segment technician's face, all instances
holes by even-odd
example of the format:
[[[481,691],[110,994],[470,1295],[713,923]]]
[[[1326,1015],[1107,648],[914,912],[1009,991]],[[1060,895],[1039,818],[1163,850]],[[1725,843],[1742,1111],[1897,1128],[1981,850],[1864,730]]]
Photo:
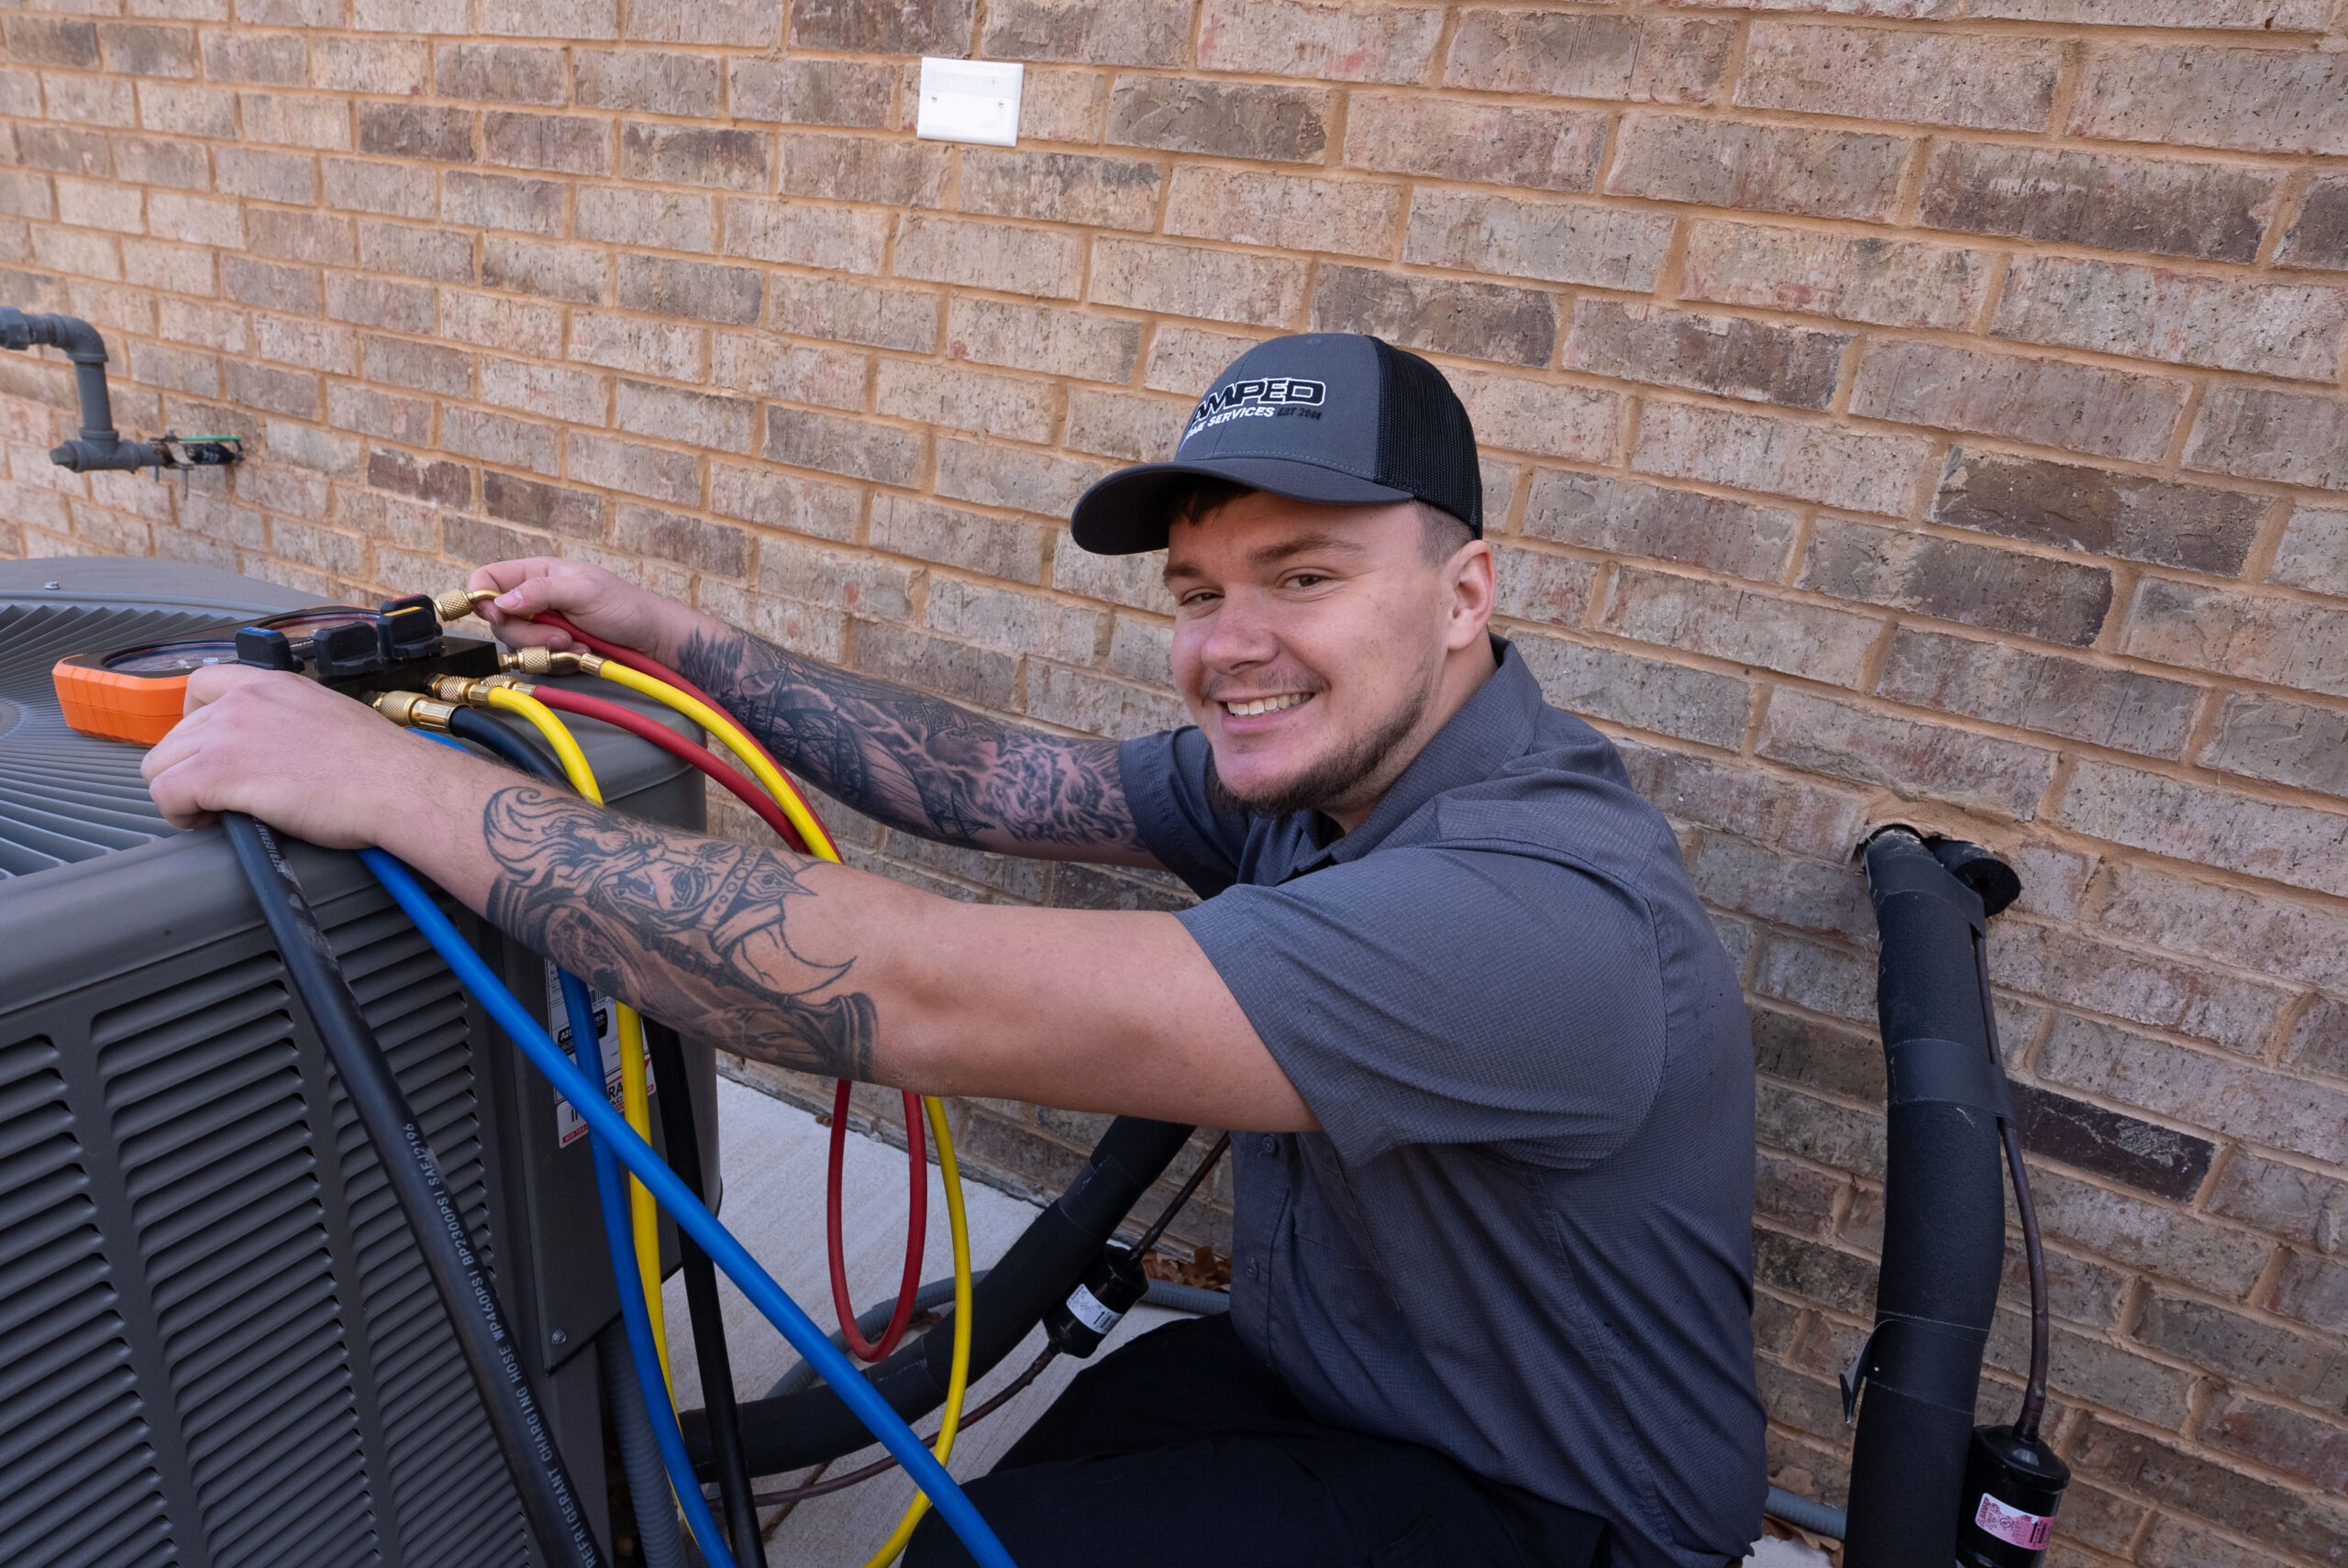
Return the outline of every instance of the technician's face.
[[[1217,774],[1225,790],[1257,812],[1286,812],[1312,806],[1340,816],[1376,801],[1425,739],[1415,732],[1435,694],[1446,651],[1462,638],[1458,581],[1464,557],[1490,581],[1481,544],[1467,546],[1445,566],[1424,559],[1420,515],[1411,503],[1368,507],[1310,504],[1256,491],[1170,533],[1167,581],[1179,604],[1172,655],[1177,686],[1212,747]],[[1468,634],[1481,638],[1482,616]]]

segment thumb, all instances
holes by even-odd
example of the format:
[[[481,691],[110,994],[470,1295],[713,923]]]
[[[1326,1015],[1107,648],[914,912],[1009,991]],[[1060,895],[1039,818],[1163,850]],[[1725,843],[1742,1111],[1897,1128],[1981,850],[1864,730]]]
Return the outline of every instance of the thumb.
[[[504,640],[515,646],[544,646],[559,650],[570,647],[572,639],[557,629],[530,624],[537,614],[566,608],[566,597],[559,591],[559,580],[547,576],[533,576],[476,606],[476,611],[491,623]]]

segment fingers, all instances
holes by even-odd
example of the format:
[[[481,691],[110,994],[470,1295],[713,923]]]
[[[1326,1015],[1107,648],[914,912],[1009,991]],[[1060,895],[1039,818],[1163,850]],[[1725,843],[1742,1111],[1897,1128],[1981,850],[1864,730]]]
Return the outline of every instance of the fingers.
[[[248,666],[228,664],[201,667],[190,675],[184,691],[183,713],[190,714],[219,700],[229,692],[254,680],[270,679],[272,673]],[[284,679],[298,679],[302,678],[288,675]]]

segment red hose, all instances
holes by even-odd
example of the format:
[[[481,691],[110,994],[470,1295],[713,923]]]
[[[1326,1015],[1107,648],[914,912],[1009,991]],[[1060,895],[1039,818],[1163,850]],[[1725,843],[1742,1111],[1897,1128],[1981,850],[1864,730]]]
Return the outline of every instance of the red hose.
[[[804,855],[806,847],[787,816],[771,798],[703,746],[686,740],[659,722],[617,703],[546,685],[535,686],[533,694],[550,708],[615,725],[661,747],[697,768],[729,790],[762,818],[792,848]]]
[[[862,1361],[877,1362],[892,1352],[911,1320],[923,1270],[925,1236],[927,1172],[921,1100],[909,1091],[903,1095],[911,1175],[906,1252],[899,1297],[885,1331],[876,1343],[865,1341],[856,1322],[856,1311],[848,1293],[842,1237],[841,1205],[846,1132],[852,1085],[846,1079],[838,1081],[834,1099],[827,1174],[826,1237],[832,1294],[846,1346]]]

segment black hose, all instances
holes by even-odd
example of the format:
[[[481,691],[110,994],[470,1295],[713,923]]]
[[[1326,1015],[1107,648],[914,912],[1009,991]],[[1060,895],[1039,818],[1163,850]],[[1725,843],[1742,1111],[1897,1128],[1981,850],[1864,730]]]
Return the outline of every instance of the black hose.
[[[2051,1355],[2051,1329],[2048,1289],[2041,1235],[2023,1158],[2018,1128],[2010,1114],[2001,1122],[2001,1139],[2023,1238],[2032,1317],[2032,1342],[2028,1378],[2022,1404],[2013,1424],[2014,1437],[2029,1443],[2037,1440],[2046,1397]],[[1977,979],[1993,1053],[2002,1059],[1997,1038],[1994,1006],[1987,966],[1986,944],[1977,944]]]
[[[533,1533],[548,1562],[603,1568],[603,1554],[525,1373],[517,1342],[504,1322],[493,1290],[409,1103],[271,829],[246,815],[231,813],[223,823],[283,963],[371,1143],[449,1317]]]
[[[1015,1349],[1050,1308],[1064,1300],[1128,1212],[1178,1154],[1191,1131],[1188,1126],[1122,1116],[1113,1121],[1067,1192],[1032,1221],[975,1291],[969,1377],[973,1384]],[[741,1407],[745,1453],[751,1474],[772,1474],[806,1468],[870,1445],[870,1434],[832,1389],[819,1386],[790,1396],[755,1401]],[[865,1373],[869,1382],[901,1416],[911,1421],[939,1407],[947,1395],[952,1351],[952,1334],[930,1332]],[[687,1446],[698,1471],[710,1467],[711,1449],[705,1412],[689,1411],[681,1415]]]
[[[616,1320],[597,1333],[596,1345],[604,1391],[612,1418],[614,1434],[636,1519],[637,1540],[644,1568],[685,1568],[685,1551],[666,1472],[639,1381],[635,1375],[625,1327]]]
[[[736,1563],[743,1568],[765,1568],[766,1558],[743,1447],[728,1344],[714,1262],[681,1228],[677,1234],[701,1386],[709,1418],[714,1463],[723,1513]],[[647,1017],[644,1028],[665,1136],[667,1162],[695,1197],[707,1202],[698,1131],[681,1040],[675,1031]]]
[[[1881,937],[1877,1000],[1888,1079],[1883,1239],[1875,1328],[1845,1382],[1846,1401],[1866,1386],[1852,1456],[1846,1568],[1900,1568],[1953,1558],[1983,1352],[1994,1312],[2005,1243],[1999,1123],[2011,1116],[2001,1065],[1994,1054],[1977,950],[1988,919],[1983,899],[1911,832],[1892,829],[1868,842],[1864,859]]]
[[[568,779],[556,764],[530,742],[484,712],[460,705],[449,719],[449,732],[452,736],[479,745],[516,768],[568,790]]]

